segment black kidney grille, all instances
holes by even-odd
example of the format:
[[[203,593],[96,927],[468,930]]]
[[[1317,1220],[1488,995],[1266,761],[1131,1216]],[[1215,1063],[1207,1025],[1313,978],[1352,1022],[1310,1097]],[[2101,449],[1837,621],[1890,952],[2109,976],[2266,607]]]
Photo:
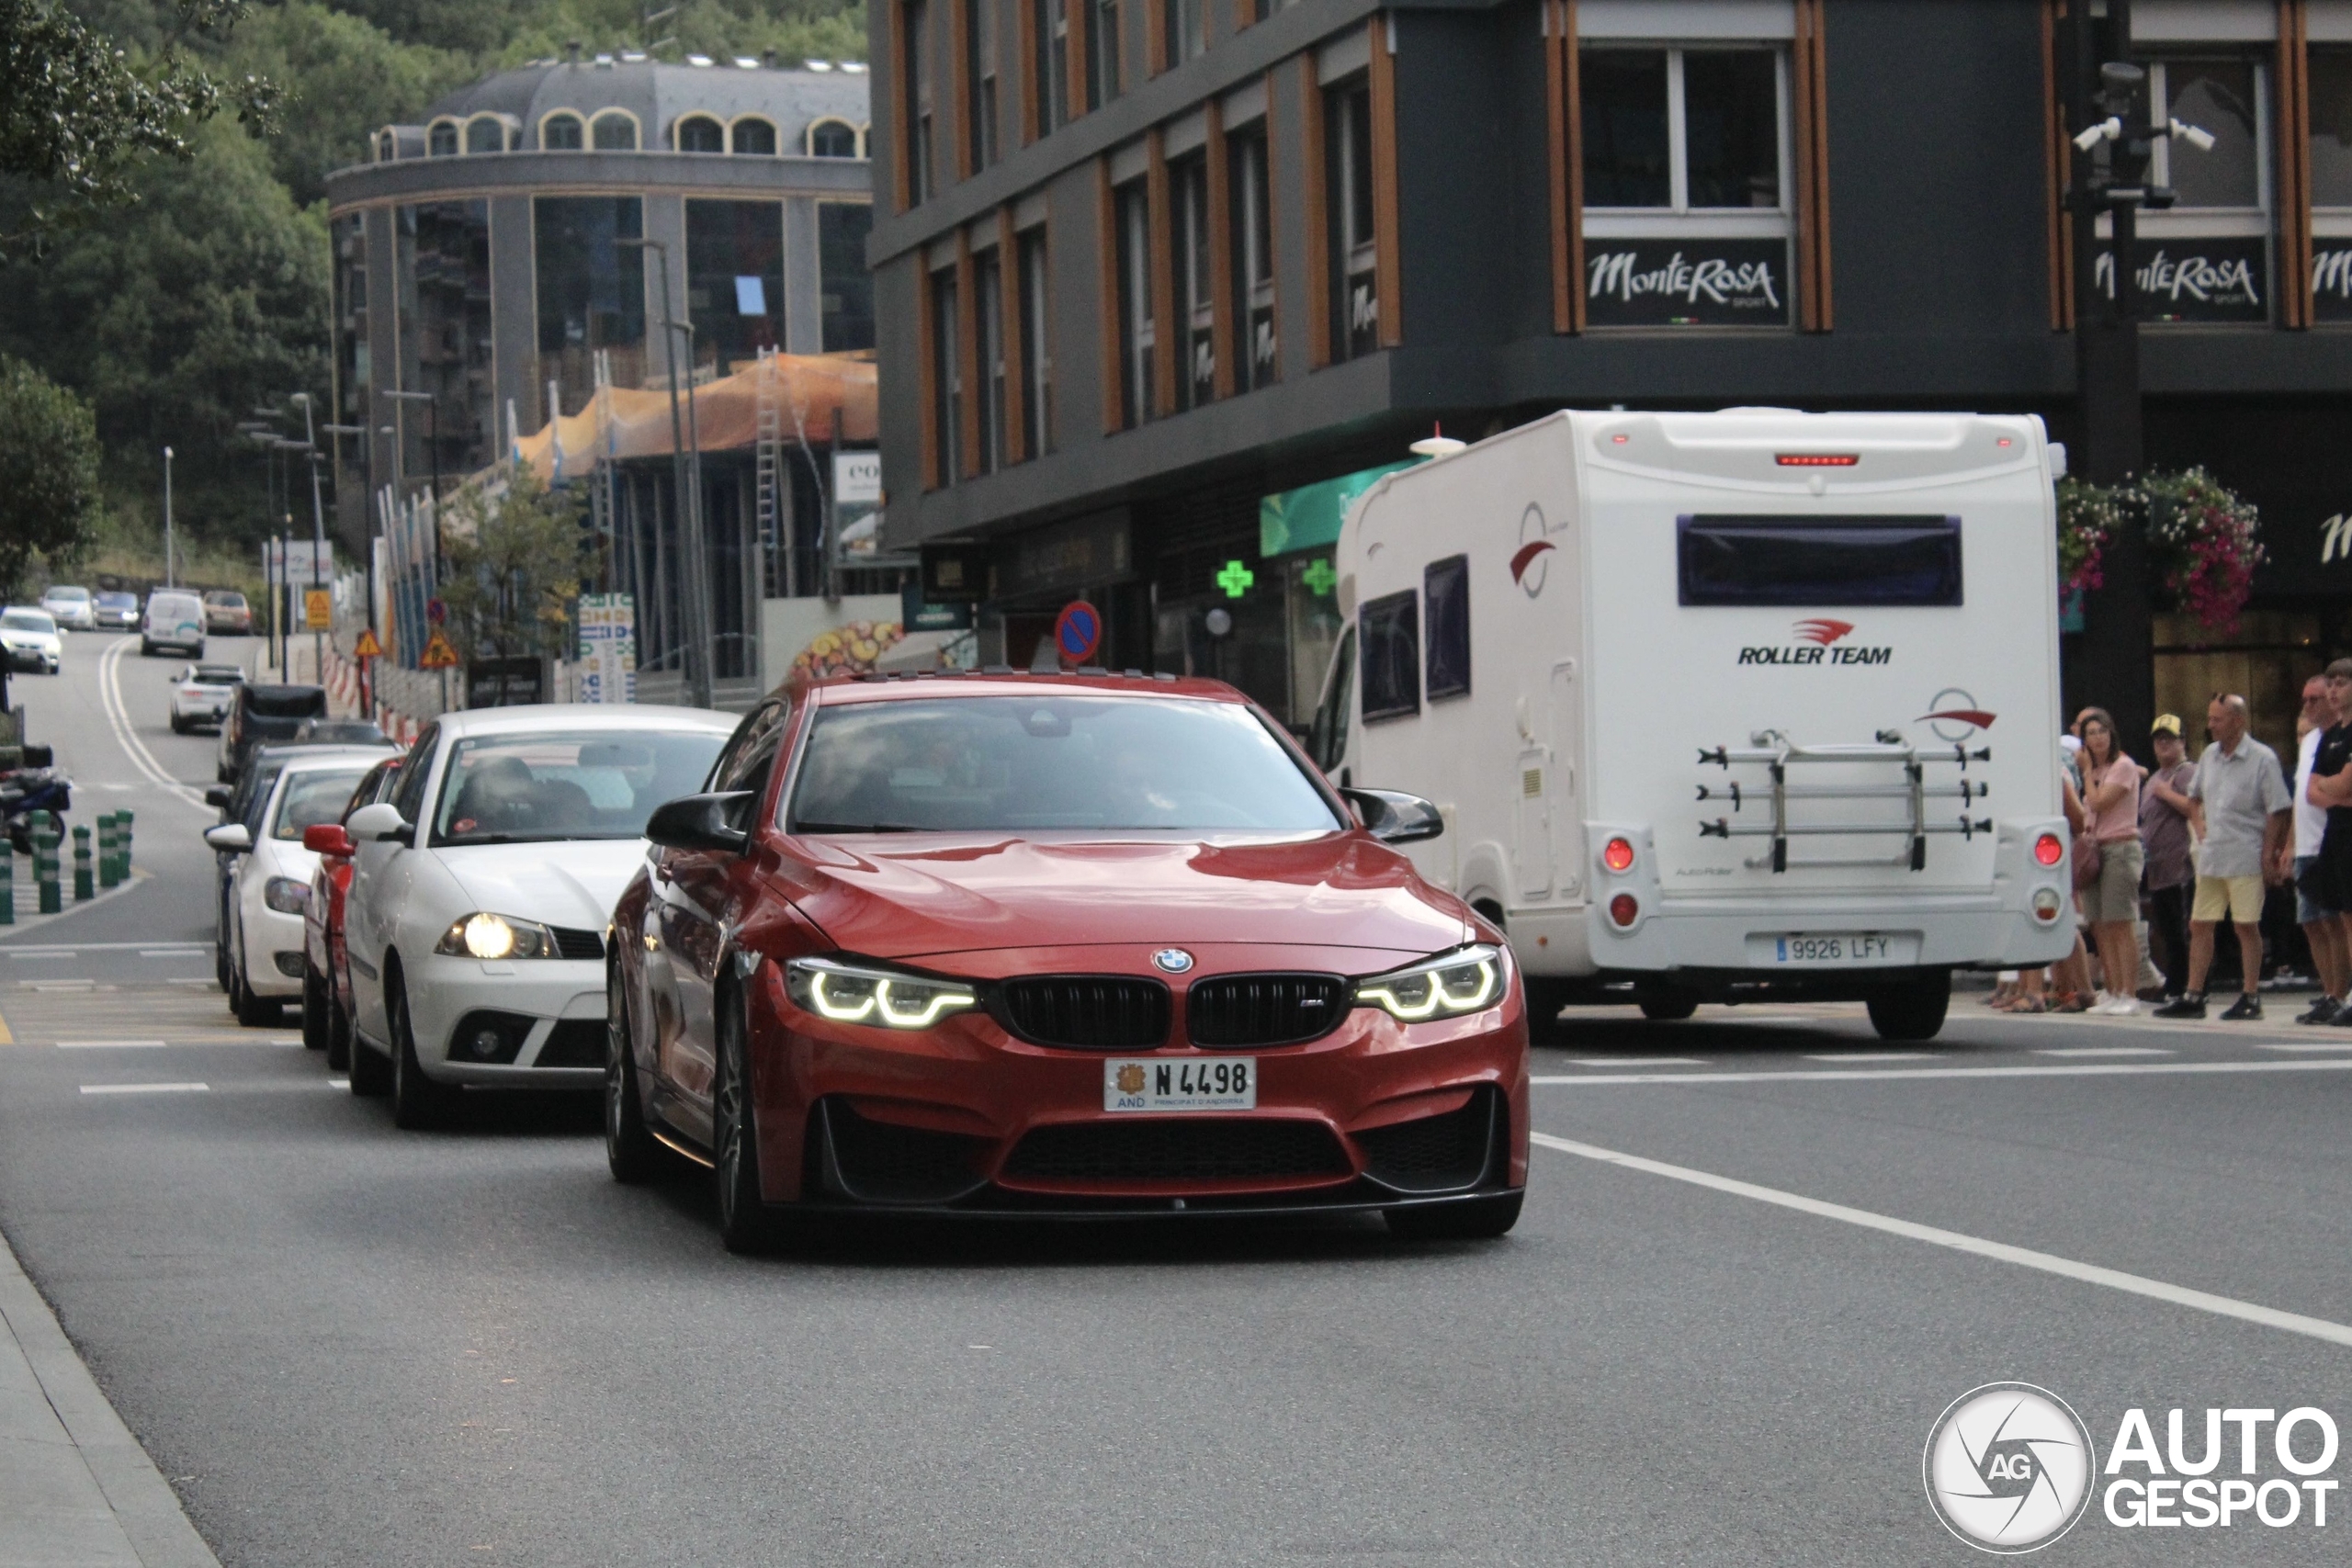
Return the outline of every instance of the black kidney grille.
[[[1023,1138],[1002,1168],[1004,1178],[1062,1180],[1199,1180],[1349,1176],[1352,1168],[1344,1151],[1325,1124],[1306,1120],[1179,1118],[1058,1124],[1037,1128]]]
[[[1345,1013],[1346,983],[1335,976],[1264,974],[1209,977],[1194,983],[1186,994],[1186,1032],[1193,1043],[1203,1046],[1272,1046],[1311,1041],[1329,1032]]]
[[[596,931],[572,928],[552,927],[559,957],[569,960],[602,959],[605,955],[603,934]]]
[[[1464,1106],[1453,1111],[1354,1134],[1368,1159],[1367,1174],[1394,1190],[1410,1192],[1439,1192],[1471,1187],[1485,1176],[1489,1161],[1496,1100],[1493,1089],[1481,1086]]]
[[[1158,981],[1134,976],[1027,976],[1004,982],[998,987],[1003,1021],[1013,1033],[1034,1043],[1094,1049],[1137,1049],[1159,1046],[1169,1033],[1170,1001],[1167,987]]]

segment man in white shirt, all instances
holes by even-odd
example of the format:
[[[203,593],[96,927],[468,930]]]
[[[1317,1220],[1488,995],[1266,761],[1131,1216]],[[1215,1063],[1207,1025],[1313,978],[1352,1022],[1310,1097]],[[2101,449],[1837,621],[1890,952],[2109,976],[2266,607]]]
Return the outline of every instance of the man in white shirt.
[[[2348,969],[2352,967],[2341,922],[2314,901],[2310,890],[2326,826],[2326,810],[2307,799],[2313,762],[2323,732],[2335,721],[2324,676],[2315,674],[2305,683],[2298,720],[2299,757],[2293,791],[2294,815],[2290,849],[2300,921],[2308,940],[2322,994],[2297,1021],[2311,1024],[2328,1023],[2344,1008]]]

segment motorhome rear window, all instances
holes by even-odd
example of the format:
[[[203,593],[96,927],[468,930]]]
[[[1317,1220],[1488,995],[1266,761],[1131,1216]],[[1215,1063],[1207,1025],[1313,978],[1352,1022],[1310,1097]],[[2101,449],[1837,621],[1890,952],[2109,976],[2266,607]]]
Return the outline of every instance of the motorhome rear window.
[[[1369,723],[1419,713],[1420,704],[1419,594],[1410,589],[1364,602],[1358,612],[1362,643],[1362,716]]]
[[[1957,516],[1920,515],[1814,517],[1684,514],[1677,519],[1679,604],[1690,606],[1850,607],[1855,606],[1957,606],[1962,603],[1961,521]]]

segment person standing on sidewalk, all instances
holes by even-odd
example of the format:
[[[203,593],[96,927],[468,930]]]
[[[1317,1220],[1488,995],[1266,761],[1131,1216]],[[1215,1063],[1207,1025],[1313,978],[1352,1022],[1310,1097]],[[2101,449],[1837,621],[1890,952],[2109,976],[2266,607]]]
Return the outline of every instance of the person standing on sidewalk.
[[[2290,846],[2298,921],[2306,935],[2322,994],[2296,1021],[2306,1024],[2328,1024],[2344,1007],[2347,966],[2346,940],[2337,912],[2322,901],[2318,884],[2321,849],[2330,813],[2312,798],[2311,783],[2322,738],[2336,722],[2326,676],[2315,673],[2304,685],[2298,719],[2299,754],[2293,790],[2294,824]]]
[[[2320,908],[2335,913],[2341,940],[2352,945],[2352,660],[2337,660],[2328,666],[2324,678],[2328,705],[2336,721],[2320,735],[2305,792],[2308,801],[2326,810],[2326,820],[2312,883],[2312,900]],[[2341,1027],[2352,1027],[2352,1006],[2340,1008],[2329,1022]]]
[[[2139,952],[2134,933],[2143,860],[2139,811],[2143,769],[2120,747],[2111,716],[2102,708],[2089,708],[2081,716],[2084,773],[2085,836],[2098,847],[2099,863],[2098,877],[2080,890],[2083,913],[2098,950],[2106,986],[2095,1003],[2098,1011],[2118,1016],[2135,1013]]]
[[[2157,766],[2143,784],[2139,808],[2139,822],[2144,859],[2143,883],[2163,976],[2163,1000],[2177,1001],[2185,992],[2188,970],[2189,897],[2193,876],[2189,827],[2190,802],[2186,793],[2195,768],[2187,761],[2179,718],[2167,713],[2155,717],[2150,737]]]
[[[2247,733],[2248,707],[2242,694],[2217,694],[2208,706],[2208,728],[2213,739],[2201,754],[2188,792],[2192,804],[2192,823],[2201,837],[2190,926],[2190,959],[2187,990],[2180,1000],[2157,1010],[2158,1018],[2204,1018],[2206,1011],[2205,984],[2211,962],[2217,924],[2226,915],[2235,928],[2242,962],[2242,994],[2222,1016],[2229,1021],[2261,1019],[2259,989],[2263,952],[2260,921],[2267,874],[2276,867],[2291,825],[2291,798],[2275,751]]]

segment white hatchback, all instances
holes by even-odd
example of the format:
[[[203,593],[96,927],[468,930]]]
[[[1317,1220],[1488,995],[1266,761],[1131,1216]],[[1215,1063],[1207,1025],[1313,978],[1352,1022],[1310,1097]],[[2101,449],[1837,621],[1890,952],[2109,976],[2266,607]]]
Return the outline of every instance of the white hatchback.
[[[86,587],[69,585],[53,585],[43,592],[40,607],[50,615],[61,628],[89,630],[96,626],[93,596]]]
[[[443,1118],[462,1085],[581,1090],[601,1086],[605,1055],[605,936],[616,898],[645,856],[644,823],[658,805],[698,791],[736,720],[729,715],[680,707],[578,705],[481,709],[446,715],[417,739],[393,799],[360,808],[345,825],[358,848],[345,906],[345,935],[354,1005],[350,1088],[358,1096],[391,1092],[398,1124],[424,1127]]]

